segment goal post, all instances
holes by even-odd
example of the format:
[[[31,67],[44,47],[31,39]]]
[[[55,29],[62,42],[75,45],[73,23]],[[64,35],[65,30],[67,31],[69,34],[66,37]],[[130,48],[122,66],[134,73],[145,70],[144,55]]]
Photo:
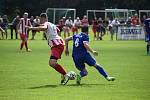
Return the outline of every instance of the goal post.
[[[105,10],[88,10],[86,11],[87,13],[87,17],[90,19],[99,18],[100,17],[104,19],[105,19]]]
[[[112,18],[115,19],[113,18],[124,19],[128,19],[129,13],[128,14],[129,10],[127,9],[105,9],[106,13],[106,17],[108,18]]]
[[[49,18],[48,20],[51,22],[55,23],[56,24],[57,24],[59,20],[63,17],[67,18],[70,17],[72,18],[70,19],[74,20],[76,17],[76,9],[64,8],[47,8],[46,12]]]
[[[150,16],[150,10],[139,10],[139,20],[141,20],[144,15]]]

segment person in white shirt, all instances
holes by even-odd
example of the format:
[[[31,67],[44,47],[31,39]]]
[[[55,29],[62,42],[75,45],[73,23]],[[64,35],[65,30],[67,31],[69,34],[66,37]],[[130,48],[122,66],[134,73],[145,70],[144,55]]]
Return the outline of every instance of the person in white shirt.
[[[70,29],[72,28],[73,22],[71,19],[71,17],[70,17],[65,21],[64,32],[64,38],[66,38],[66,34],[68,34],[68,38],[70,35]]]

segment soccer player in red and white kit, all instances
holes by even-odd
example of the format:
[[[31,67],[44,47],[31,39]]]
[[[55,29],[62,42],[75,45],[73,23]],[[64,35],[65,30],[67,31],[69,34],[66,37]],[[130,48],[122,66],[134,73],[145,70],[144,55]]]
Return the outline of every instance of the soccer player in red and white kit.
[[[48,43],[48,44],[51,48],[51,55],[49,61],[49,65],[62,75],[61,85],[62,84],[66,85],[65,84],[67,83],[69,79],[67,75],[66,76],[66,72],[62,66],[57,63],[57,60],[60,59],[64,49],[64,44],[65,46],[63,39],[59,36],[57,32],[57,28],[56,25],[52,24],[54,23],[48,22],[48,18],[46,13],[42,13],[40,16],[40,21],[42,25],[37,27],[30,27],[28,28],[32,30],[45,31],[44,33],[45,33]]]
[[[17,27],[18,31],[19,35],[20,33],[20,37],[22,41],[21,44],[20,48],[21,52],[24,46],[25,45],[27,53],[28,52],[29,52],[32,50],[28,48],[28,42],[27,44],[28,38],[28,31],[29,33],[28,27],[31,26],[32,26],[29,18],[28,19],[28,14],[26,11],[23,16],[23,18],[21,18],[19,24],[18,25],[18,29]]]

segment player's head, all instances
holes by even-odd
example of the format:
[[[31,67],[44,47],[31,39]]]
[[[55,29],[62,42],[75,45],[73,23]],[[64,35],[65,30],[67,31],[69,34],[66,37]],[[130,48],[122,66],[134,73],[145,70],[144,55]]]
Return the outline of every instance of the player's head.
[[[88,33],[88,27],[82,27],[81,30],[81,32],[89,34]]]
[[[40,17],[40,21],[42,25],[44,23],[49,20],[48,19],[48,18],[46,13],[41,13]]]
[[[28,13],[26,11],[23,16],[25,19],[28,18]]]

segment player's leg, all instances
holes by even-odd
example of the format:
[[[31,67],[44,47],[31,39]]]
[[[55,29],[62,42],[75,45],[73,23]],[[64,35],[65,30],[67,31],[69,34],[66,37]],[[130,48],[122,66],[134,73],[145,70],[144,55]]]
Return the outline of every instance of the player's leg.
[[[49,65],[53,68],[58,72],[63,75],[67,74],[66,73],[66,72],[62,66],[57,63],[57,59],[59,59],[53,56],[51,56],[49,61]]]
[[[147,55],[150,55],[150,41],[148,41],[147,44]]]
[[[150,55],[150,35],[149,33],[146,37],[146,40],[145,40],[147,43],[146,49],[147,51],[147,55]]]
[[[61,84],[65,84],[64,85],[68,82],[69,78],[67,77],[65,69],[59,64],[58,65],[57,60],[61,58],[62,53],[64,49],[64,46],[62,45],[57,45],[59,46],[52,47],[51,50],[51,56],[49,61],[49,65],[62,75],[62,77]]]
[[[25,40],[24,41],[25,47],[27,52],[31,52],[32,50],[28,48],[28,38],[25,34]]]
[[[116,79],[113,77],[109,77],[103,68],[103,67],[96,63],[95,59],[89,54],[87,56],[86,54],[86,58],[85,62],[90,66],[94,66],[99,73],[100,74],[106,79],[109,81],[114,81]]]
[[[102,66],[96,63],[94,66],[103,77],[109,81],[114,81],[116,79],[113,77],[108,76],[106,72],[105,71]]]
[[[20,45],[20,50],[21,52],[25,44],[25,39],[24,35],[20,33],[21,44]]]
[[[81,78],[87,76],[88,74],[87,69],[86,71],[85,65],[83,59],[84,58],[80,58],[77,56],[78,57],[73,56],[73,60],[76,67],[80,72],[81,73],[77,74],[76,83],[79,85],[81,81]]]

